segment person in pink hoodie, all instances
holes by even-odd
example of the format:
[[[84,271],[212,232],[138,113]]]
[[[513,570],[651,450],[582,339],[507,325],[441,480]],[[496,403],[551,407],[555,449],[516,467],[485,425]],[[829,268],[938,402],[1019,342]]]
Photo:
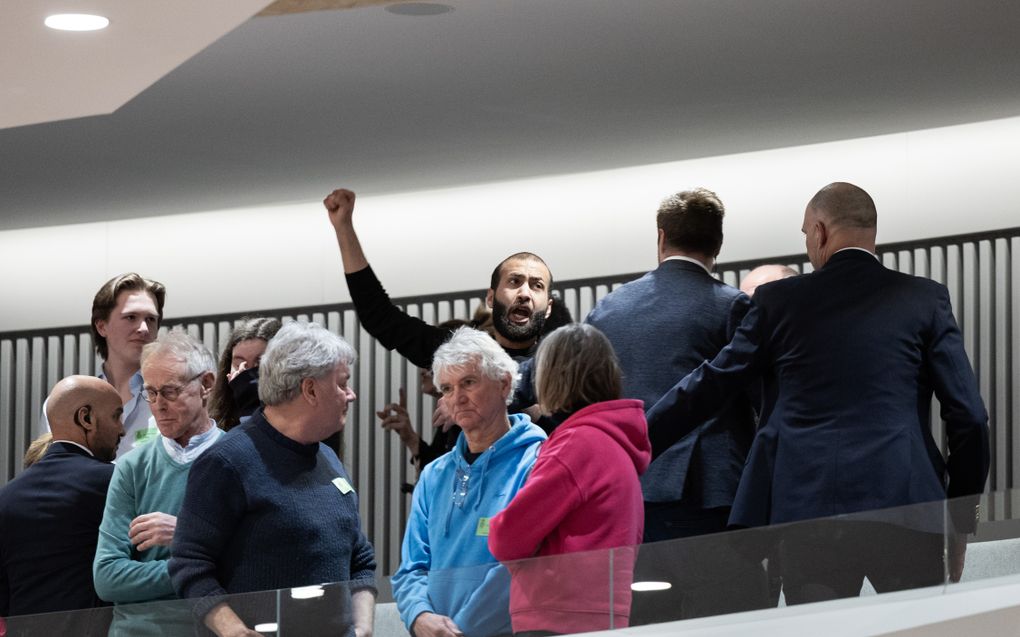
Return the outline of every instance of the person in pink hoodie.
[[[508,567],[512,577],[510,599],[512,628],[515,635],[565,634],[628,627],[632,576],[636,547],[642,540],[644,512],[639,477],[648,466],[651,454],[642,400],[621,399],[620,370],[610,342],[598,329],[586,324],[570,324],[551,333],[542,341],[535,358],[537,397],[543,412],[569,414],[544,443],[528,480],[508,506],[491,520],[488,541],[491,553]]]

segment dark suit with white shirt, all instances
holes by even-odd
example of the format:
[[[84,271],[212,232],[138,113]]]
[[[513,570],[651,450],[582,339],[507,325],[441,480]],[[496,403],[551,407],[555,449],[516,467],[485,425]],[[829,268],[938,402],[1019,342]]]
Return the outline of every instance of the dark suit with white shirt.
[[[758,287],[751,308],[729,346],[684,378],[647,412],[654,454],[664,452],[751,380],[766,377],[767,418],[756,435],[729,519],[734,526],[758,526],[904,506],[981,493],[987,476],[989,452],[986,412],[952,312],[947,289],[936,282],[886,269],[871,253],[855,248],[838,251],[816,272]],[[920,570],[907,549],[916,544],[909,537],[889,542],[906,548],[901,551],[873,551],[885,564],[868,565],[864,556],[846,555],[840,572],[861,569],[880,588],[866,569],[883,569],[897,559],[904,570]],[[929,528],[925,575],[903,586],[893,583],[888,590],[921,584],[942,574],[940,530]],[[929,427],[931,395],[938,397],[948,440],[949,459],[943,460]],[[956,517],[956,531],[973,531],[973,509]],[[811,555],[797,554],[792,561],[811,567]],[[913,525],[918,533],[925,522],[919,519]],[[796,581],[796,564],[788,565]]]
[[[113,464],[94,458],[83,448],[70,442],[53,442],[41,459],[0,490],[0,616],[8,617],[92,608],[106,605],[97,597],[93,584],[92,569],[107,490],[114,468]],[[108,623],[109,618],[105,610],[98,618],[81,613],[61,617],[8,619],[9,634],[62,634],[61,630],[86,635],[99,624]]]

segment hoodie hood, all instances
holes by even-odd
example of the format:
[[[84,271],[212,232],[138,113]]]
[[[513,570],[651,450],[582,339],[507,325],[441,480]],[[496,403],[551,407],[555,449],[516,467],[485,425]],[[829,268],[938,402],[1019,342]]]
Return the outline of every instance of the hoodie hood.
[[[463,432],[458,436],[455,448],[452,452],[455,469],[455,477],[456,489],[461,489],[468,506],[477,508],[483,504],[483,494],[488,493],[486,482],[492,472],[489,468],[503,464],[506,459],[512,458],[514,463],[531,447],[546,440],[546,435],[542,429],[533,424],[527,414],[510,414],[510,429],[472,463],[468,464],[464,455],[468,450],[466,438]],[[449,534],[450,517],[448,516],[444,525],[444,533]],[[534,461],[534,454],[530,454],[529,467]]]
[[[509,415],[510,429],[488,449],[480,455],[473,465],[467,465],[464,455],[468,450],[466,438],[462,431],[457,438],[454,452],[458,463],[462,463],[465,467],[477,465],[481,462],[491,462],[501,456],[513,453],[521,447],[526,447],[546,439],[545,433],[539,428],[533,425],[528,416],[522,413]]]
[[[619,447],[623,449],[631,460],[638,475],[644,473],[651,461],[651,446],[649,440],[643,401],[634,399],[621,399],[592,404],[575,412],[556,428],[552,435],[552,440],[571,431],[582,427],[598,429],[614,441]]]

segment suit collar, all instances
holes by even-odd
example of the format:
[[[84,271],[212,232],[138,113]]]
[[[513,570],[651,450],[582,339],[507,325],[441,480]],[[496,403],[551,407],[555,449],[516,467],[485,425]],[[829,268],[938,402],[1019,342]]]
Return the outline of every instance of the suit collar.
[[[844,248],[833,254],[821,269],[822,270],[845,263],[868,264],[874,264],[882,267],[881,261],[876,255],[862,248]]]
[[[50,449],[47,451],[47,455],[52,450],[56,450],[94,457],[94,454],[87,448],[81,444],[65,440],[54,440],[51,444]]]

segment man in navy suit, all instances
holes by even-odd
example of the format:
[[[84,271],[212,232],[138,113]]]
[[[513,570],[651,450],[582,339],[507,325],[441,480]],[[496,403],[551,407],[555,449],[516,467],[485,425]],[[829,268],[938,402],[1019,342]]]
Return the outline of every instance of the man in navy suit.
[[[653,453],[662,453],[699,423],[704,414],[717,411],[731,393],[754,379],[764,378],[767,403],[731,512],[731,526],[751,526],[791,522],[981,494],[988,471],[987,415],[951,309],[948,291],[939,283],[886,269],[875,255],[877,213],[870,195],[853,184],[835,183],[822,188],[807,205],[802,229],[814,273],[759,286],[751,308],[730,344],[711,361],[706,361],[669,391],[648,413]],[[920,511],[904,512],[897,524],[839,520],[798,526],[784,532],[784,593],[789,604],[857,595],[865,575],[879,592],[941,583],[943,576],[943,532]],[[962,569],[965,534],[975,527],[975,510],[955,508],[949,548],[951,577],[957,580]],[[928,425],[932,392],[939,400],[948,440],[949,460],[942,459]]]
[[[723,242],[724,205],[713,191],[699,188],[674,194],[661,203],[656,217],[658,268],[604,296],[585,320],[600,329],[611,340],[623,372],[623,396],[643,400],[648,409],[678,380],[707,359],[713,358],[731,339],[751,305],[748,296],[712,276],[711,271]],[[718,413],[710,414],[660,455],[641,478],[645,509],[644,542],[655,542],[724,531],[755,428],[752,406],[746,395],[738,393]],[[746,588],[763,591],[760,566],[755,574],[739,567],[731,572],[716,563],[688,569],[684,585],[674,579],[671,591],[635,595],[633,614],[637,624],[752,609],[762,606],[765,599]],[[656,554],[667,549],[644,549],[636,570],[637,579],[663,579],[670,575],[657,570],[673,561]]]
[[[9,619],[16,616],[91,608],[102,605],[93,587],[92,568],[108,486],[115,467],[111,464],[124,431],[120,418],[123,410],[122,401],[116,389],[104,380],[83,376],[70,376],[57,383],[47,400],[47,415],[54,440],[45,455],[0,491],[0,616],[9,617],[8,628],[11,634],[33,634],[56,630],[72,630],[76,634],[88,633],[88,617],[66,617]],[[73,623],[67,625],[58,623],[63,619]]]

